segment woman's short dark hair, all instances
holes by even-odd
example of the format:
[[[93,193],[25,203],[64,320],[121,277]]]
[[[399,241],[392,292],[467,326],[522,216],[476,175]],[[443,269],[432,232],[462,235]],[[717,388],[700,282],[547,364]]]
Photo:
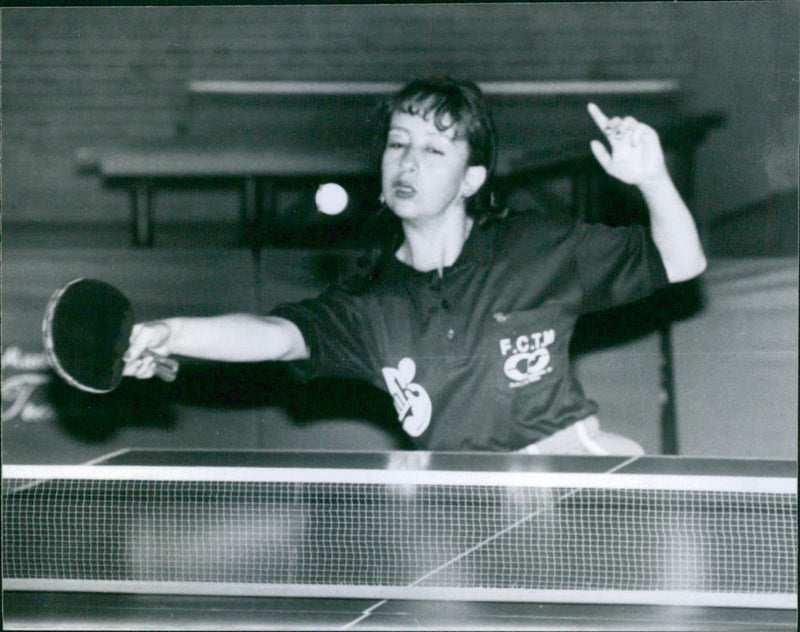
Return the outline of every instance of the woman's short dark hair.
[[[384,100],[379,109],[379,139],[384,143],[389,132],[392,116],[398,112],[425,117],[432,116],[435,124],[441,132],[455,124],[457,137],[467,141],[470,149],[469,164],[485,166],[489,172],[494,169],[496,158],[496,134],[492,114],[480,88],[473,82],[456,80],[449,77],[427,79],[418,79],[409,83],[399,91]]]

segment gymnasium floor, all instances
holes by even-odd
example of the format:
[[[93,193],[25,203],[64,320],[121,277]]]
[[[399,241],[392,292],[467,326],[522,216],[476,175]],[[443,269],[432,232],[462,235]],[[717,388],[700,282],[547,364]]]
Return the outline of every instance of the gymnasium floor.
[[[2,237],[4,389],[3,454],[4,461],[80,463],[122,447],[249,448],[312,448],[385,450],[404,446],[401,439],[384,425],[387,406],[383,394],[363,388],[355,410],[348,385],[323,383],[303,390],[277,366],[185,365],[175,385],[129,383],[111,398],[86,400],[60,390],[60,413],[74,413],[56,421],[36,418],[37,408],[11,418],[8,413],[19,401],[10,390],[8,378],[25,371],[25,355],[31,355],[33,364],[41,360],[40,322],[43,309],[51,292],[76,276],[95,276],[122,286],[133,300],[140,318],[267,309],[276,303],[311,296],[323,287],[333,265],[347,250],[326,251],[303,248],[271,248],[264,251],[257,271],[250,249],[236,246],[237,226],[231,224],[159,225],[154,249],[131,249],[127,225],[39,226],[4,224]],[[680,455],[782,458],[797,458],[797,258],[753,258],[714,260],[704,278],[705,300],[702,313],[673,326]],[[651,455],[659,452],[659,354],[656,336],[651,334],[582,359],[577,369],[587,391],[599,401],[605,427],[637,439]],[[23,356],[20,366],[12,366],[15,353]],[[110,410],[118,419],[109,426],[106,419]]]

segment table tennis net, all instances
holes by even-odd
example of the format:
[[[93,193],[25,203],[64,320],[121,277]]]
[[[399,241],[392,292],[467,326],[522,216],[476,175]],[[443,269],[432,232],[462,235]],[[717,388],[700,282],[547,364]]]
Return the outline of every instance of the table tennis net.
[[[665,488],[656,477],[628,476],[624,487],[604,485],[604,476],[582,475],[580,486],[560,485],[558,476],[545,487],[531,475],[531,486],[515,478],[512,485],[482,484],[480,474],[453,471],[454,483],[414,482],[414,472],[398,472],[397,482],[370,482],[370,471],[347,481],[305,472],[299,480],[269,480],[271,471],[256,469],[253,481],[218,468],[218,480],[190,480],[193,468],[154,468],[144,477],[141,469],[94,467],[91,478],[76,478],[64,467],[60,478],[16,476],[4,471],[2,533],[3,576],[5,588],[253,595],[597,602],[664,603],[795,608],[797,587],[797,509],[793,483],[767,478],[738,490],[726,479],[726,489],[702,488],[689,476],[683,489],[667,476],[673,488]],[[109,476],[136,473],[135,479],[97,478],[96,469]],[[157,480],[167,470],[169,480]]]

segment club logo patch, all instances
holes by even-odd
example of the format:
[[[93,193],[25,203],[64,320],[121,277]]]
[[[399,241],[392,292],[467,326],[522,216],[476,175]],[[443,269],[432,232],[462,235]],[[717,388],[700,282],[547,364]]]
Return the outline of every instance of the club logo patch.
[[[550,363],[550,354],[547,347],[555,341],[555,332],[552,328],[541,332],[536,332],[529,335],[521,335],[515,338],[504,338],[499,341],[501,355],[506,358],[503,365],[504,374],[510,379],[509,388],[517,388],[540,380],[552,371]]]
[[[397,415],[404,431],[412,437],[418,437],[425,431],[430,423],[432,414],[432,405],[429,395],[422,386],[413,382],[416,372],[415,362],[409,358],[403,358],[399,363],[397,368],[383,368],[382,372],[389,391],[392,396]]]

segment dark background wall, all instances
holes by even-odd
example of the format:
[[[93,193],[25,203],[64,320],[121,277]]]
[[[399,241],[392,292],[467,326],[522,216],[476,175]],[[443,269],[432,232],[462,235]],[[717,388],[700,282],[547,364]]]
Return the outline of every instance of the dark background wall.
[[[755,216],[766,206],[790,221],[795,212],[797,180],[798,3],[792,2],[698,3],[483,4],[214,7],[21,8],[4,10],[2,23],[3,93],[3,222],[126,221],[126,197],[76,173],[75,148],[172,138],[184,101],[185,82],[195,79],[280,80],[402,80],[431,73],[448,73],[480,80],[676,79],[684,89],[687,112],[725,111],[727,126],[711,133],[699,151],[695,177],[694,211],[702,223],[756,204]],[[171,219],[231,220],[234,201],[223,194],[167,198]]]

